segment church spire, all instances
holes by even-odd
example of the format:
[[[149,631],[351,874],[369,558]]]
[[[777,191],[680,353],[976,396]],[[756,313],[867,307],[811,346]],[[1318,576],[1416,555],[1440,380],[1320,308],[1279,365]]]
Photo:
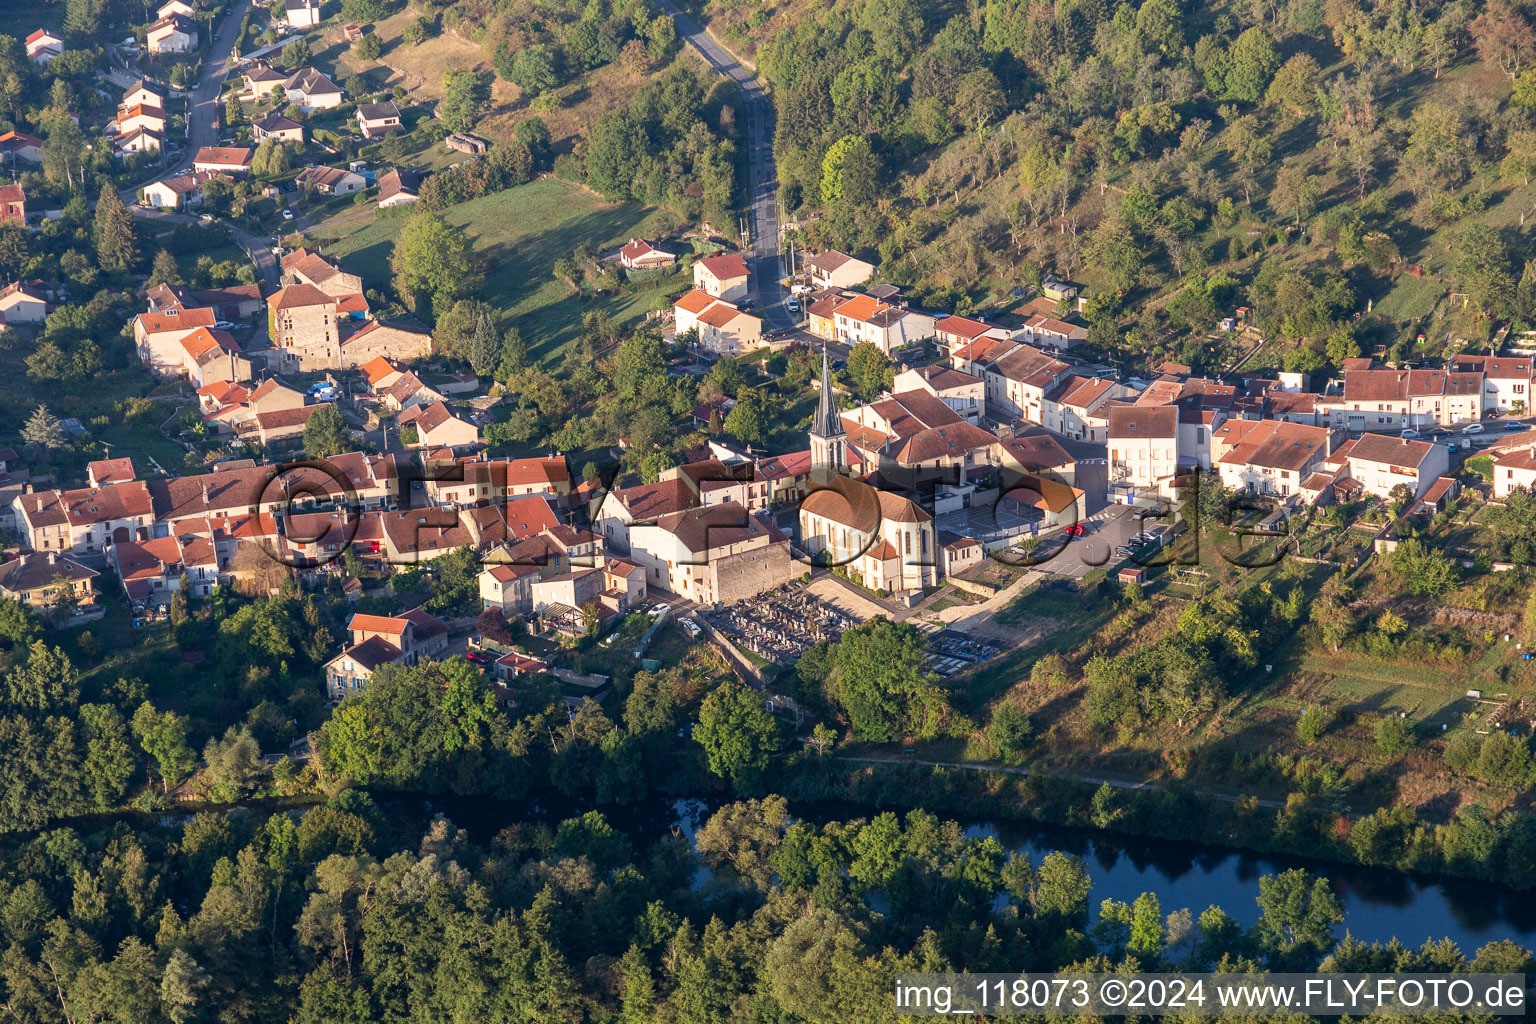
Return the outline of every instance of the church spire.
[[[829,356],[823,344],[821,384],[817,410],[809,431],[813,470],[817,475],[830,476],[840,473],[846,464],[846,434],[833,397]]]

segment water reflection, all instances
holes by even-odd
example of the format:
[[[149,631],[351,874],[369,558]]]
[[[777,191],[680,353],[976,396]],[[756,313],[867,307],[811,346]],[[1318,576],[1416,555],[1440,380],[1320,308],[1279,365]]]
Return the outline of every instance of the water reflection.
[[[1145,890],[1157,894],[1165,913],[1187,906],[1196,916],[1213,903],[1247,926],[1257,919],[1258,879],[1297,866],[1329,877],[1347,913],[1343,927],[1360,940],[1383,941],[1395,937],[1414,948],[1428,939],[1452,938],[1467,955],[1488,942],[1505,938],[1536,948],[1536,901],[1526,894],[1482,882],[1421,878],[1390,870],[1228,850],[1194,843],[1141,839],[1031,823],[962,822],[967,837],[993,836],[1007,849],[1028,854],[1036,863],[1054,849],[1084,858],[1093,880],[1092,907],[1104,899],[1133,900]],[[379,804],[399,823],[403,840],[435,813],[444,813],[482,844],[511,823],[541,818],[552,822],[584,810],[566,805],[547,815],[534,804],[473,800],[378,795]],[[601,809],[613,825],[647,842],[674,832],[690,841],[720,802],[684,798],[659,799],[637,806]],[[837,803],[791,804],[796,815],[817,822],[873,817],[880,809]],[[696,881],[704,885],[708,871]]]

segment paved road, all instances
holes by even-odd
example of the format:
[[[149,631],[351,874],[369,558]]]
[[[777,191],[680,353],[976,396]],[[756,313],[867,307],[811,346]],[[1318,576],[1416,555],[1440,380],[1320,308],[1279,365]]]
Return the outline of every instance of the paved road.
[[[751,290],[767,329],[782,329],[796,326],[799,318],[785,308],[776,209],[778,185],[773,150],[775,115],[773,103],[754,73],[750,71],[670,0],[660,0],[661,8],[673,17],[679,31],[691,46],[716,70],[737,83],[741,89],[746,113],[748,166],[748,192],[751,215]]]

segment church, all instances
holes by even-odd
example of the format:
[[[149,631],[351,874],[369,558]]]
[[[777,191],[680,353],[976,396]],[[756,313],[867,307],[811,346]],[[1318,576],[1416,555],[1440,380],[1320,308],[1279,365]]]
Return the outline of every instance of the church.
[[[816,564],[841,569],[863,586],[892,595],[914,597],[939,583],[941,558],[933,516],[909,498],[876,487],[852,475],[852,464],[868,465],[870,461],[849,443],[848,432],[834,400],[828,357],[824,349],[818,406],[809,431],[812,466],[811,490],[798,509],[800,545]]]

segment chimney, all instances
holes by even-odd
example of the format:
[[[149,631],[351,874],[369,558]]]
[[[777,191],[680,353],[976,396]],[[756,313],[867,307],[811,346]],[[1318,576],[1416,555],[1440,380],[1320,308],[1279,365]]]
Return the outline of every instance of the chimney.
[[[55,565],[57,562],[57,551],[50,551],[48,554],[48,560],[50,565]]]

